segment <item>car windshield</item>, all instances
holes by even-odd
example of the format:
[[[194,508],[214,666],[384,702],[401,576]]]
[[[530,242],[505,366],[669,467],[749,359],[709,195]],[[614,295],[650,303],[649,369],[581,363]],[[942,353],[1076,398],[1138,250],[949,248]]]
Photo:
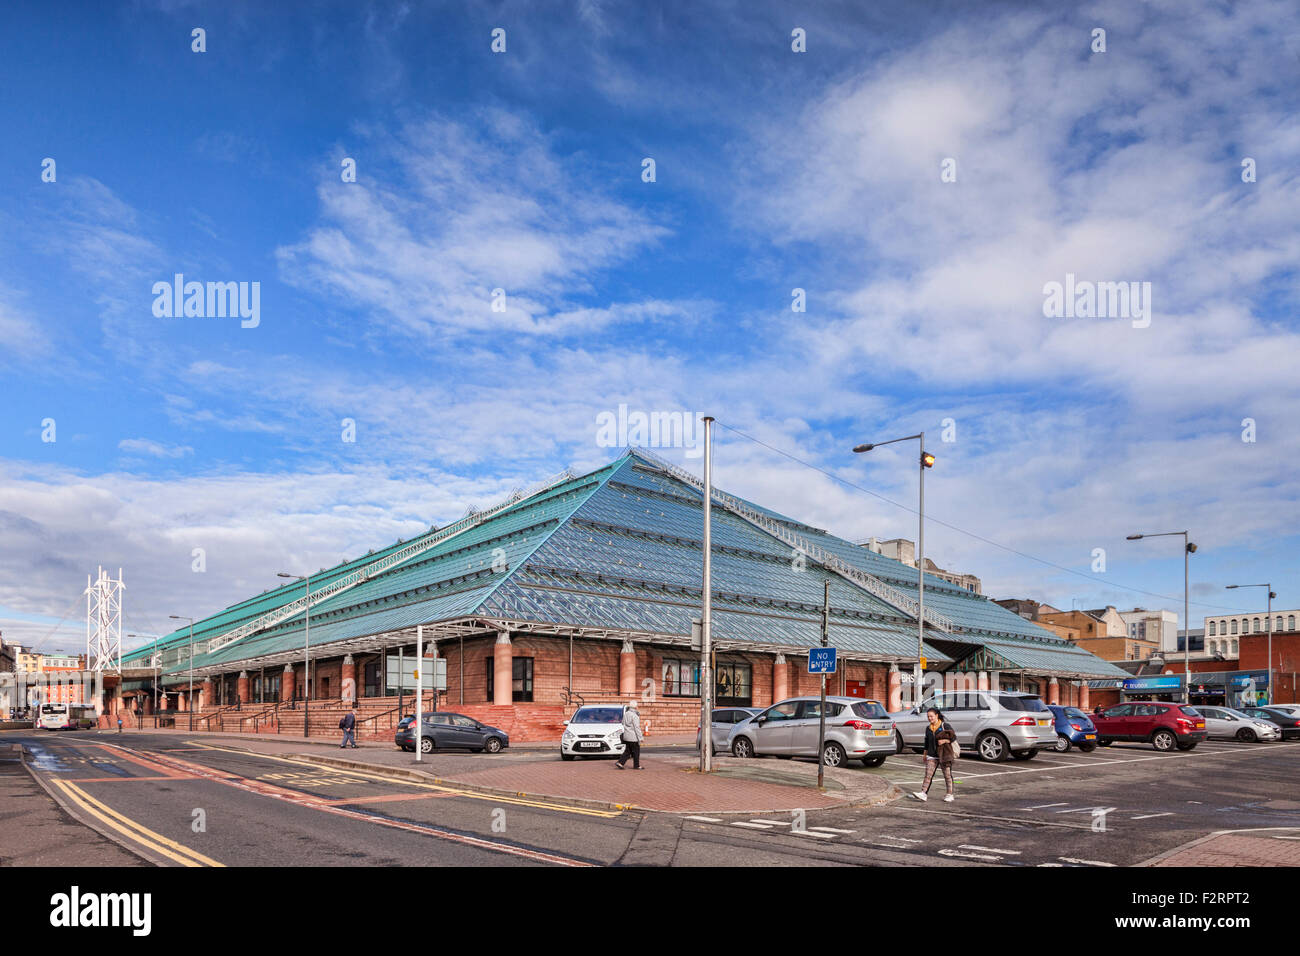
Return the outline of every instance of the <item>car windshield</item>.
[[[1039,697],[1020,697],[1001,693],[998,697],[998,704],[1005,709],[1017,711],[1040,712],[1048,711],[1047,707]]]
[[[574,724],[602,724],[621,723],[623,719],[623,712],[621,707],[582,707],[574,715],[570,722]]]
[[[1064,711],[1066,716],[1073,718],[1082,718],[1086,719],[1087,715],[1079,709],[1075,708],[1065,708]]]
[[[1184,705],[1180,709],[1184,715],[1192,717],[1200,717],[1203,715],[1193,707]]]
[[[863,701],[852,704],[852,710],[858,717],[867,718],[884,718],[888,716],[888,712],[878,703],[874,701]]]

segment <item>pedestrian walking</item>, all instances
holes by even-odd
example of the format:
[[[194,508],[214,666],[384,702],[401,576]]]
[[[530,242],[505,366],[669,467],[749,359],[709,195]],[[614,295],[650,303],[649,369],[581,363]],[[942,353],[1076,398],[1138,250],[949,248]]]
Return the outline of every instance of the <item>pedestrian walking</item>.
[[[637,702],[633,699],[624,709],[622,738],[625,745],[625,750],[616,763],[616,769],[624,769],[625,764],[629,757],[633,760],[633,769],[638,770],[642,769],[640,763],[640,748],[643,737],[640,721]]]
[[[957,739],[955,732],[938,709],[932,707],[927,710],[927,725],[925,741],[925,773],[922,789],[913,793],[913,797],[921,801],[926,801],[935,772],[941,768],[946,784],[945,802],[954,802],[952,765],[955,759],[953,745]]]
[[[340,720],[339,726],[343,731],[343,740],[340,746],[340,750],[349,747],[357,750],[357,745],[355,739],[356,709],[352,707],[346,715]]]

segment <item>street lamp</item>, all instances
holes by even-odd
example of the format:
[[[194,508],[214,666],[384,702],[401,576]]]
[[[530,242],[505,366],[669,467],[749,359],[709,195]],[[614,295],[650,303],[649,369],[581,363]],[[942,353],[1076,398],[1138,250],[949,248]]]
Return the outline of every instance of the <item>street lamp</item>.
[[[1251,587],[1263,587],[1267,589],[1267,615],[1266,624],[1268,636],[1267,652],[1268,656],[1267,675],[1268,699],[1270,703],[1274,694],[1272,676],[1273,667],[1272,646],[1272,627],[1271,600],[1277,596],[1271,589],[1271,584],[1265,583],[1263,584],[1237,585],[1226,585],[1225,589],[1233,589]]]
[[[308,716],[310,691],[311,687],[309,670],[310,664],[309,656],[310,634],[310,575],[302,576],[281,572],[276,575],[281,578],[304,581],[306,585],[306,590],[304,602],[305,620],[304,663],[304,689],[303,693],[304,711],[304,738],[309,736]]]
[[[926,469],[932,467],[935,461],[935,455],[926,452],[924,443],[925,433],[921,432],[915,435],[898,438],[882,442],[866,443],[853,448],[854,453],[866,453],[877,447],[903,441],[920,440],[919,473],[918,546],[917,562],[918,576],[918,655],[914,671],[914,704],[920,704],[922,688],[922,667],[921,662],[924,657],[924,480]]]
[[[170,619],[187,620],[189,623],[189,704],[188,708],[189,716],[189,731],[193,731],[194,694],[193,679],[193,623],[194,619],[175,615],[169,615]]]
[[[1188,583],[1189,577],[1189,556],[1197,550],[1197,545],[1188,540],[1188,531],[1182,532],[1152,533],[1143,533],[1128,535],[1126,540],[1139,540],[1145,537],[1174,536],[1180,535],[1184,537],[1184,616],[1184,662],[1185,666],[1184,683],[1184,704],[1190,704],[1190,628]]]

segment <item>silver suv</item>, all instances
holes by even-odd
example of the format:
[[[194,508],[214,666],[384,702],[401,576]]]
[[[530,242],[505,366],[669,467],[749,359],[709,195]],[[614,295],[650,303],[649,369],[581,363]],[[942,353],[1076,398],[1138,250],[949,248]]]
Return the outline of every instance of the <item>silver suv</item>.
[[[728,736],[727,747],[736,758],[767,755],[817,757],[821,709],[820,697],[798,697],[782,701],[735,725]],[[859,759],[868,767],[879,767],[894,750],[894,723],[886,709],[877,701],[851,697],[827,696],[826,700],[824,753],[826,766],[839,767],[850,759]]]
[[[961,748],[991,762],[1003,761],[1009,755],[1019,760],[1029,760],[1036,756],[1040,749],[1053,749],[1056,739],[1054,715],[1037,695],[1014,691],[955,690],[938,693],[922,702],[919,707],[892,715],[896,725],[895,744],[897,753],[908,747],[919,753],[924,747],[928,708],[937,706],[956,733]]]

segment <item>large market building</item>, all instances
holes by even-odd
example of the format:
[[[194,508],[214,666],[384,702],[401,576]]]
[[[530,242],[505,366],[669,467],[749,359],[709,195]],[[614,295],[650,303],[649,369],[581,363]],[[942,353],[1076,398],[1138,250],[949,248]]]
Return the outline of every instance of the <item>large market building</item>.
[[[411,711],[409,665],[421,636],[428,655],[445,659],[446,687],[435,704],[498,725],[519,739],[558,739],[560,723],[578,700],[590,703],[639,697],[653,732],[695,731],[699,713],[699,654],[691,649],[692,621],[701,614],[703,495],[700,479],[637,449],[588,475],[565,475],[491,509],[256,596],[193,623],[181,629],[128,656],[110,711],[167,718],[190,710],[198,728],[303,734],[303,696],[309,698],[311,733],[334,733],[340,711],[355,700],[365,734],[386,735],[401,712]],[[917,569],[715,489],[712,512],[712,600],[717,704],[763,706],[797,693],[816,693],[820,680],[807,673],[807,649],[820,644],[823,581],[830,581],[830,639],[842,660],[830,691],[878,699],[895,710],[917,654]],[[990,673],[1002,688],[1032,691],[1064,704],[1088,706],[1088,680],[1129,676],[1114,666],[978,594],[929,576],[925,580],[925,657],[928,670]]]

